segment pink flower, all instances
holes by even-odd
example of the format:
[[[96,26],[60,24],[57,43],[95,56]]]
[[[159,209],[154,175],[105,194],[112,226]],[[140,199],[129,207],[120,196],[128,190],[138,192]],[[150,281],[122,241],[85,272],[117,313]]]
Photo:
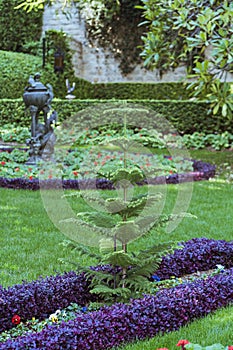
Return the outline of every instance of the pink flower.
[[[19,167],[16,167],[15,170],[15,172],[18,172],[20,170]]]
[[[156,350],[170,350],[167,348],[159,348]]]
[[[228,350],[233,350],[233,345],[229,346],[228,345]]]

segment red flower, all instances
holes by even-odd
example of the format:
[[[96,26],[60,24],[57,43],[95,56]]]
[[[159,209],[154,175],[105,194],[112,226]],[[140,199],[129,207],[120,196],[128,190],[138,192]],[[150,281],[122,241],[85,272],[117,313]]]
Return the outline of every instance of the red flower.
[[[29,176],[29,180],[32,180],[33,178],[33,176]]]
[[[77,171],[73,171],[73,175],[76,176],[78,176],[78,172]]]
[[[173,171],[171,170],[168,172],[171,174],[173,174]]]
[[[29,173],[30,172],[34,169],[30,167],[28,169]]]
[[[48,178],[51,179],[53,178],[52,174],[49,174]]]
[[[233,350],[233,344],[232,346],[228,346],[228,350]]]
[[[170,350],[167,348],[159,348],[156,350]]]
[[[7,163],[5,161],[1,161],[1,165],[5,165]]]
[[[14,315],[12,318],[12,323],[16,325],[18,325],[21,321],[21,319],[19,315]]]
[[[184,349],[184,346],[187,344],[189,344],[189,341],[187,340],[179,340],[177,344],[175,345],[178,346],[182,346],[182,349]]]

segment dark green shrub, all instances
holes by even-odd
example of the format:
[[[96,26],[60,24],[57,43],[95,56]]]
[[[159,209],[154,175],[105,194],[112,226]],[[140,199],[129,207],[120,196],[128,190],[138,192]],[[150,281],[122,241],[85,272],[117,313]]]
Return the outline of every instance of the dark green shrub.
[[[22,97],[23,90],[27,83],[30,74],[33,74],[34,72],[41,71],[42,62],[40,58],[30,55],[28,55],[21,53],[16,53],[4,51],[0,51],[0,69],[1,73],[0,78],[0,83],[1,87],[0,92],[0,98],[11,98],[13,99]]]
[[[209,104],[205,102],[190,101],[174,101],[166,100],[162,101],[152,100],[129,100],[126,102],[139,105],[152,110],[148,118],[148,125],[154,122],[155,118],[163,117],[169,120],[180,133],[186,133],[191,134],[195,132],[202,132],[208,134],[216,132],[221,133],[227,131],[233,134],[233,125],[225,118],[221,116],[213,116],[208,113]],[[96,118],[96,123],[104,124],[104,121],[98,110],[98,106],[111,103],[112,105],[121,103],[123,102],[112,100],[75,100],[54,99],[52,102],[52,108],[58,112],[59,122],[62,122],[81,111],[89,107],[93,107],[92,109],[96,116],[91,119]],[[30,116],[24,112],[24,105],[22,97],[24,85],[21,84],[19,91],[21,98],[14,100],[4,99],[0,100],[0,116],[1,124],[16,122],[19,125],[25,126],[30,124]],[[88,125],[88,116],[82,112],[82,116],[79,115],[80,122],[83,126]]]
[[[64,98],[66,94],[65,75],[63,74],[55,74],[54,71],[53,63],[47,62],[45,68],[42,68],[42,57],[38,57],[22,53],[17,53],[4,51],[0,51],[0,69],[1,73],[0,78],[0,99],[13,99],[22,98],[24,88],[27,84],[29,76],[34,74],[39,71],[41,74],[41,81],[45,84],[50,83],[53,87],[54,93],[56,97]]]
[[[16,0],[0,0],[0,34],[1,50],[11,51],[24,52],[30,53],[30,49],[27,50],[25,44],[29,42],[35,42],[40,40],[41,33],[42,27],[42,21],[43,11],[40,10],[36,11],[32,11],[29,13],[22,9],[16,10],[15,7],[22,1]]]
[[[186,89],[186,85],[182,83],[176,83],[172,82],[164,83],[127,83],[117,83],[93,84],[93,90],[92,94],[93,98],[102,99],[107,99],[111,98],[120,99],[139,99],[172,100],[185,100],[189,98],[191,94],[191,91]]]

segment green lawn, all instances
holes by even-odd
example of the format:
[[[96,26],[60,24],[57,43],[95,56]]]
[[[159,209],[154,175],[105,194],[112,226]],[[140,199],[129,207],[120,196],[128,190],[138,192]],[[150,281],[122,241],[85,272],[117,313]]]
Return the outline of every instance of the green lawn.
[[[59,244],[66,238],[54,225],[50,220],[44,208],[39,192],[3,189],[1,187],[0,192],[1,224],[1,234],[0,279],[0,283],[4,286],[20,283],[24,280],[30,280],[38,278],[40,275],[44,276],[65,270],[67,267],[59,263],[58,259],[69,257],[69,251],[63,251]],[[233,220],[232,216],[233,196],[233,186],[230,184],[215,182],[204,181],[202,182],[194,183],[191,200],[187,210],[189,212],[197,217],[197,219],[189,218],[184,218],[177,228],[172,232],[168,234],[164,231],[154,232],[147,239],[143,238],[130,244],[130,249],[138,249],[143,245],[147,245],[150,240],[160,242],[170,240],[188,240],[194,237],[203,237],[218,239],[232,240],[232,232]],[[189,189],[190,184],[182,184],[180,185],[169,185],[164,211],[169,213],[173,208],[178,191],[182,193]],[[77,200],[74,206],[76,210],[84,210],[85,204],[80,205]],[[76,225],[73,230],[78,232]]]
[[[58,258],[68,258],[75,259],[68,250],[64,250],[60,244],[66,238],[51,221],[46,212],[39,191],[13,190],[0,188],[1,227],[0,238],[1,245],[0,266],[0,284],[6,287],[26,280],[28,281],[36,279],[40,276],[55,274],[73,268],[60,262]],[[172,212],[178,196],[183,203],[189,194],[191,199],[186,211],[198,217],[197,219],[189,218],[184,218],[180,224],[169,234],[162,230],[158,232],[154,231],[147,239],[143,238],[130,244],[129,249],[133,250],[149,244],[150,240],[157,242],[170,240],[185,241],[195,237],[204,237],[218,239],[224,239],[229,241],[233,239],[232,229],[233,223],[232,209],[233,205],[233,184],[223,181],[223,177],[209,181],[195,182],[194,184],[168,185],[163,212],[167,213]],[[125,347],[125,350],[136,349],[154,349],[161,347],[166,347],[170,349],[177,349],[175,345],[179,339],[184,338],[194,342],[201,342],[206,345],[221,341],[225,345],[232,345],[232,316],[233,307],[229,307],[192,324],[178,331],[143,342]],[[192,157],[212,161],[218,165],[218,173],[221,169],[221,164],[227,163],[231,165],[233,160],[232,153],[228,151],[224,152],[194,151]],[[70,203],[75,210],[80,211],[85,210],[87,204],[71,198]],[[92,264],[92,261],[83,260],[83,264]],[[156,190],[160,189],[159,185]]]

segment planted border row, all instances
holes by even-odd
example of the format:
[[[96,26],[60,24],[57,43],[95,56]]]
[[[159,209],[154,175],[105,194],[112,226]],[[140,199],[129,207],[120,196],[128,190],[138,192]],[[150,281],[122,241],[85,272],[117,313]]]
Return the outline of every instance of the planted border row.
[[[0,187],[5,188],[17,189],[38,190],[41,188],[44,189],[58,189],[62,188],[67,189],[76,189],[80,188],[93,189],[113,189],[112,183],[106,179],[94,179],[80,180],[70,179],[66,180],[58,179],[47,179],[47,180],[16,178],[10,178],[0,177]],[[186,173],[182,174],[173,174],[166,177],[160,176],[150,180],[150,184],[162,184],[165,182],[168,184],[176,184],[184,182],[195,181],[207,180],[215,175],[216,166],[202,161],[193,160],[193,172]]]
[[[23,321],[35,317],[38,319],[43,319],[47,317],[58,309],[62,309],[73,303],[77,303],[82,306],[94,300],[94,296],[89,293],[89,285],[85,278],[84,274],[79,274],[75,272],[69,272],[62,275],[52,276],[35,281],[12,286],[4,289],[0,286],[0,332],[14,327],[10,319],[17,313]],[[233,241],[229,242],[222,240],[213,240],[205,238],[196,238],[181,244],[184,248],[176,250],[174,253],[163,258],[159,268],[155,273],[163,279],[175,274],[178,278],[182,275],[215,267],[216,264],[221,264],[226,267],[233,267]]]
[[[134,299],[128,304],[115,304],[109,307],[104,307],[98,311],[80,315],[75,319],[68,322],[64,322],[59,325],[51,325],[39,333],[30,334],[13,340],[8,340],[0,345],[0,349],[15,349],[20,350],[31,349],[46,349],[55,350],[62,349],[97,350],[109,349],[124,343],[152,337],[160,333],[170,332],[176,330],[197,318],[203,317],[219,308],[227,306],[233,302],[233,269],[230,269],[225,272],[205,280],[197,280],[192,283],[184,284],[168,289],[160,291],[154,296],[146,296],[141,299]]]
[[[163,257],[160,266],[156,272],[156,275],[162,279],[168,279],[172,277],[180,277],[186,274],[190,274],[194,273],[198,271],[206,271],[210,269],[214,269],[218,264],[222,265],[226,268],[233,267],[233,241],[229,242],[222,240],[213,240],[205,238],[193,238],[185,243],[183,249],[179,249],[175,250],[173,254]]]

